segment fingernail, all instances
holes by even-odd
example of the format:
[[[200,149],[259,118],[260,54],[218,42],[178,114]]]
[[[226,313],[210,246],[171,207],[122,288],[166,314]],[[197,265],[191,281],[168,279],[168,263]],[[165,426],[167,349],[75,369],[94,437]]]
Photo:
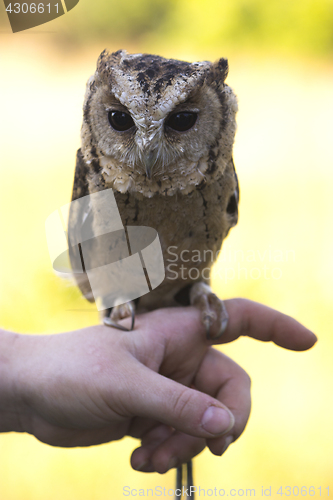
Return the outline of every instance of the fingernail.
[[[205,412],[203,416],[201,424],[204,429],[208,432],[214,435],[220,435],[225,433],[229,431],[233,427],[234,423],[234,418],[231,412],[229,412],[225,409],[213,406],[210,406]]]
[[[228,436],[225,440],[225,442],[221,455],[226,451],[229,446],[233,441],[233,436]]]
[[[141,462],[136,466],[133,466],[134,469],[138,471],[142,471],[142,470],[147,468],[150,464],[150,461],[149,460],[145,460]]]
[[[219,336],[223,336],[222,335],[225,331],[228,325],[228,322],[229,318],[225,318],[222,322],[221,327],[219,334]]]
[[[175,457],[172,457],[169,461],[167,467],[167,471],[173,468],[177,467],[178,461],[179,460]]]

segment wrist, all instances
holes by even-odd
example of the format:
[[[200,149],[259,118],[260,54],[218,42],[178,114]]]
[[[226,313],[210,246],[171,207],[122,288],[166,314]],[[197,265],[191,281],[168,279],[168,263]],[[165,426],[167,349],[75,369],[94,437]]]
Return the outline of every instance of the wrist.
[[[0,432],[8,432],[12,431],[19,432],[25,432],[23,405],[21,401],[19,388],[20,382],[19,372],[20,354],[22,351],[22,344],[24,341],[24,336],[11,332],[5,331],[0,329]]]

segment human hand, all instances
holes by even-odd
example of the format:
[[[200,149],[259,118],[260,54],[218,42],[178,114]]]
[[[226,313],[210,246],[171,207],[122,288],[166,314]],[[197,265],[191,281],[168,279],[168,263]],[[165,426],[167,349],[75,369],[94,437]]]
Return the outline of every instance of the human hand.
[[[160,309],[137,317],[135,331],[121,332],[101,325],[63,334],[43,336],[20,335],[3,332],[4,354],[1,370],[0,397],[0,429],[4,431],[14,430],[34,434],[39,440],[55,446],[87,446],[120,439],[127,434],[141,439],[141,447],[134,451],[131,459],[133,468],[147,472],[156,471],[162,473],[192,458],[207,445],[214,454],[221,455],[229,444],[241,435],[248,419],[250,408],[250,380],[244,371],[228,357],[211,347],[212,342],[206,342],[198,311],[194,308]],[[259,304],[241,299],[225,301],[229,316],[229,324],[222,338],[215,342],[221,344],[245,335],[265,341],[271,340],[287,349],[302,350],[312,347],[316,339],[312,333],[291,318]]]

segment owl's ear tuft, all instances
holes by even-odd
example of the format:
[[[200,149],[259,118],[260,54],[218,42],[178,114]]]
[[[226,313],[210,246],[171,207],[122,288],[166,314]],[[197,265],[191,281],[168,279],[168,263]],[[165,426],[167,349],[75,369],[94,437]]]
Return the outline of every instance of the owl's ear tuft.
[[[123,56],[126,55],[126,51],[122,50],[119,50],[115,52],[111,53],[110,54],[106,48],[100,55],[97,62],[97,71],[101,73],[105,70],[108,70],[109,67],[118,66]]]
[[[217,62],[214,63],[213,68],[214,75],[214,79],[222,83],[224,82],[228,74],[229,68],[228,64],[228,60],[224,58],[220,58]]]
[[[110,56],[110,55],[106,48],[99,56],[97,62],[97,70],[98,72],[102,72],[107,66],[107,62]]]

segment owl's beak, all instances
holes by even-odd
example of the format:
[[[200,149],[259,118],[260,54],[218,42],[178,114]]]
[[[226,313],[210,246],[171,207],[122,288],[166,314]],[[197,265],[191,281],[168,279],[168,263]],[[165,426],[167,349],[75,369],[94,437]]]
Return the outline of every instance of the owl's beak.
[[[157,151],[158,150],[154,149],[146,153],[144,157],[144,162],[147,178],[150,180],[152,176],[152,170],[156,162],[157,158]]]

